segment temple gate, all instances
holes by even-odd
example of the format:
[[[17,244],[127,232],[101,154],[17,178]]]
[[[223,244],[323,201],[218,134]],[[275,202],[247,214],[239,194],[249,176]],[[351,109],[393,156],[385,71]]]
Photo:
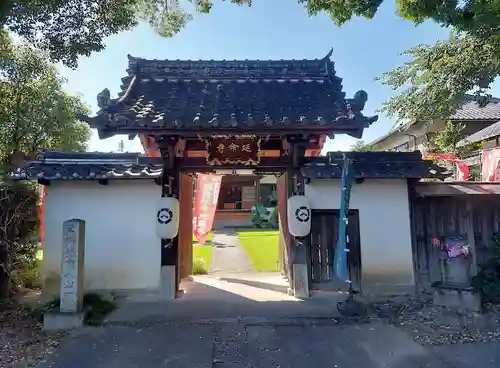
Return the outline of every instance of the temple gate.
[[[314,60],[224,61],[146,60],[129,56],[129,66],[117,99],[111,99],[109,89],[104,89],[97,97],[99,111],[95,117],[79,116],[98,132],[101,139],[124,133],[131,139],[139,137],[148,157],[139,157],[139,165],[162,165],[163,171],[161,177],[162,197],[180,199],[179,232],[172,240],[161,240],[162,287],[177,289],[181,279],[191,273],[192,205],[192,175],[198,173],[253,174],[272,174],[278,176],[278,204],[280,219],[280,242],[282,270],[288,277],[291,287],[297,297],[309,297],[309,284],[307,243],[298,240],[290,234],[287,224],[287,201],[291,196],[304,194],[305,180],[301,170],[319,155],[328,136],[332,140],[336,134],[344,134],[361,139],[364,130],[377,120],[377,116],[366,117],[361,114],[367,100],[367,92],[359,91],[349,100],[342,91],[341,78],[336,76],[330,52],[323,58]]]

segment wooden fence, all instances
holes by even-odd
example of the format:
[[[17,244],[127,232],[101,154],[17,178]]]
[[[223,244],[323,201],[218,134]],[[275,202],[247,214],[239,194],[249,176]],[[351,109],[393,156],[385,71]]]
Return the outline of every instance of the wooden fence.
[[[484,258],[487,247],[491,245],[492,237],[500,232],[500,183],[489,184],[475,183],[452,184],[446,183],[417,183],[410,187],[410,196],[412,228],[412,239],[417,291],[431,291],[431,285],[435,282],[443,281],[444,275],[438,247],[432,244],[432,239],[442,239],[448,237],[460,237],[465,238],[472,252],[472,259],[471,274],[474,274]]]

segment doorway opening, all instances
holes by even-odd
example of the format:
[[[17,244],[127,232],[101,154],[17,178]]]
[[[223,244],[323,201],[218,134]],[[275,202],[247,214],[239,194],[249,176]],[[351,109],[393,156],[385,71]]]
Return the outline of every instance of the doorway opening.
[[[210,191],[209,187],[203,188],[208,176],[214,179],[214,173],[205,174],[192,174],[191,178],[195,183],[192,187],[191,198],[193,198],[192,208],[193,230],[191,249],[192,255],[191,276],[183,279],[180,287],[188,292],[193,287],[188,283],[194,279],[199,283],[216,284],[220,287],[227,287],[234,291],[238,290],[249,295],[258,295],[276,298],[279,296],[271,294],[279,293],[286,296],[289,286],[287,281],[280,272],[284,266],[281,262],[279,240],[280,229],[276,194],[279,179],[276,174],[226,175],[218,178],[220,185],[218,197],[213,204],[215,208],[211,230],[204,239],[197,236],[197,217],[204,217],[199,202],[203,201],[205,191]],[[187,251],[181,247],[181,256]],[[276,220],[269,221],[272,216]],[[189,264],[184,267],[189,269]]]

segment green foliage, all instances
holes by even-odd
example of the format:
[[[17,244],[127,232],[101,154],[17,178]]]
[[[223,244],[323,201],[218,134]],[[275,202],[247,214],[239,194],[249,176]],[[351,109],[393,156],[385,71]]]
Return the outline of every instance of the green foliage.
[[[452,26],[458,30],[484,36],[490,34],[500,34],[500,3],[496,0],[479,0],[451,1],[445,2],[433,0],[396,0],[397,11],[399,16],[418,24],[430,19],[444,27]],[[374,17],[383,0],[347,0],[343,1],[333,0],[298,0],[306,5],[310,14],[317,14],[325,11],[337,25],[342,25],[354,17],[361,16],[370,19]]]
[[[8,0],[0,3],[0,25],[27,40],[46,52],[52,61],[60,61],[70,67],[77,67],[78,56],[88,56],[92,53],[102,51],[105,47],[105,39],[110,36],[133,28],[141,21],[147,21],[160,36],[170,37],[178,33],[193,17],[194,13],[209,13],[212,7],[212,2],[207,0],[190,0],[185,6],[181,6],[179,0],[40,0],[36,1],[28,0]],[[231,0],[232,3],[239,5],[250,4],[251,0]]]
[[[276,206],[277,204],[277,189],[275,185],[270,193],[268,199],[270,207],[271,206]]]
[[[133,0],[110,0],[106,1],[90,0],[42,0],[38,1],[26,0],[9,0],[1,3],[0,24],[11,31],[48,52],[48,56],[54,61],[61,61],[67,65],[76,67],[78,56],[83,55],[88,56],[93,52],[104,50],[103,40],[109,36],[131,28],[137,24],[137,18],[133,7],[138,2]]]
[[[269,226],[274,229],[279,229],[279,212],[277,207],[273,209],[269,219]]]
[[[436,152],[443,153],[456,154],[458,150],[458,144],[464,137],[463,131],[465,128],[465,124],[461,123],[459,124],[455,124],[451,121],[447,121],[445,128],[436,133],[433,139],[433,142],[436,147]]]
[[[472,286],[481,293],[485,300],[491,302],[500,302],[500,235],[494,235],[492,244],[487,249],[487,253],[485,254],[484,261],[481,265],[477,274],[472,280]]]
[[[426,45],[420,45],[404,52],[411,60],[389,72],[382,75],[379,79],[382,83],[390,86],[395,90],[402,89],[400,93],[386,102],[382,110],[388,115],[396,118],[400,123],[407,124],[417,120],[429,121],[434,118],[448,118],[457,108],[463,100],[464,95],[470,91],[474,91],[479,105],[485,105],[489,99],[488,89],[493,81],[500,73],[500,35],[492,35],[485,38],[462,33],[453,33],[449,40],[438,42],[434,46]]]
[[[105,296],[94,292],[90,292],[85,294],[83,298],[83,302],[85,313],[85,322],[87,325],[96,326],[101,325],[104,321],[105,317],[110,313],[116,308],[116,302],[114,296]]]
[[[194,260],[193,259],[193,264],[192,271],[193,275],[203,275],[208,273],[208,271],[206,263],[204,259],[200,257]]]
[[[67,66],[76,67],[79,55],[88,56],[105,48],[104,41],[106,37],[131,29],[141,21],[145,21],[161,36],[170,37],[178,33],[197,14],[209,14],[215,4],[210,0],[189,0],[181,4],[180,0],[110,0],[106,1],[92,0],[7,0],[0,3],[0,26],[14,32],[47,52],[52,61],[61,61]],[[452,27],[456,30],[485,40],[500,33],[500,3],[496,0],[467,0],[462,2],[454,1],[443,2],[426,0],[396,0],[398,15],[417,24],[431,19],[443,27]],[[354,17],[360,16],[370,19],[374,17],[384,0],[297,0],[304,5],[310,16],[326,12],[336,25],[342,25]],[[251,6],[253,0],[229,0],[231,4]]]
[[[88,113],[89,109],[82,101],[80,97],[71,96],[64,91],[63,86],[64,80],[59,76],[55,66],[50,63],[44,53],[26,44],[14,45],[10,43],[0,60],[0,164],[9,167],[14,164],[13,160],[16,155],[21,153],[31,158],[40,147],[55,149],[80,151],[86,149],[86,144],[90,136],[90,130],[87,124],[79,122],[76,117],[79,112]]]
[[[271,226],[270,221],[270,217],[267,216],[267,210],[260,201],[252,209],[252,221],[253,225],[257,228],[266,228]]]
[[[13,260],[12,283],[14,286],[32,289],[39,289],[42,287],[41,278],[41,260],[37,259],[37,254],[40,245],[36,242],[27,242],[19,247],[17,251],[13,253]]]
[[[107,296],[94,292],[89,292],[83,295],[83,299],[84,321],[86,325],[101,325],[107,315],[113,311],[116,307],[115,297],[112,295]],[[43,321],[43,314],[57,311],[60,305],[60,298],[56,297],[41,305],[31,308],[30,313],[36,319],[41,322]]]
[[[451,121],[447,121],[444,128],[435,134],[431,141],[431,151],[438,153],[443,153],[459,155],[468,152],[476,150],[480,148],[480,143],[462,145],[458,145],[458,143],[466,138],[466,134],[464,132],[466,125],[462,123],[454,123]]]
[[[366,152],[375,151],[375,147],[371,146],[367,144],[362,140],[357,140],[351,147],[351,151],[360,152]]]
[[[37,266],[37,259],[36,255],[38,230],[39,228],[37,206],[39,195],[36,186],[30,183],[8,182],[4,182],[0,184],[0,298],[9,296],[11,290],[12,282],[11,277],[13,272],[18,275],[17,281],[22,281],[22,272],[36,272]]]
[[[12,284],[11,276],[15,276],[13,281],[25,285],[36,286],[38,274],[36,262],[38,219],[37,205],[39,200],[39,186],[31,183],[12,182],[5,176],[9,171],[22,165],[25,158],[34,156],[39,148],[43,148],[80,151],[85,149],[91,132],[87,124],[78,122],[76,117],[78,112],[89,112],[79,97],[70,96],[63,89],[63,80],[43,52],[25,44],[14,44],[4,31],[0,33],[0,91],[0,296],[7,296]]]

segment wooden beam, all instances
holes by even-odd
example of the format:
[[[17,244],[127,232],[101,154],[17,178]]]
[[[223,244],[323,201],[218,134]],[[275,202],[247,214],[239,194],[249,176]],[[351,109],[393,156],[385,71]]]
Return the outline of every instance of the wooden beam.
[[[243,134],[272,135],[307,134],[351,134],[358,137],[360,129],[369,127],[368,121],[365,125],[355,124],[351,121],[347,121],[333,124],[319,125],[296,125],[289,126],[283,125],[267,127],[269,126],[239,127],[235,128],[229,127],[217,127],[216,134],[232,134],[230,135]],[[123,126],[124,127],[101,128],[101,132],[115,134],[144,134],[158,136],[174,136],[195,137],[199,135],[207,135],[209,136],[214,134],[214,127],[173,128],[169,129],[159,127]]]
[[[232,164],[212,166],[208,165],[205,157],[185,157],[178,160],[178,166],[181,171],[187,171],[202,170],[198,172],[208,172],[213,171],[216,169],[252,169],[258,171],[280,172],[284,171],[288,167],[290,166],[290,160],[283,157],[262,157],[259,164],[254,166],[244,165],[239,164],[237,165]]]
[[[268,140],[262,139],[260,145],[261,151],[280,151],[282,147],[282,143],[280,137],[272,138]],[[186,150],[193,151],[206,151],[206,143],[197,139],[196,140],[188,139],[186,142]],[[312,150],[317,149],[321,149],[319,141],[319,137],[316,135],[312,135],[309,139],[306,144],[306,149],[310,149]]]
[[[470,200],[466,200],[465,222],[467,237],[468,244],[472,260],[471,261],[471,269],[470,267],[471,276],[473,277],[477,275],[478,269],[477,251],[475,241],[475,235],[473,219],[474,212],[473,211],[473,207]]]

